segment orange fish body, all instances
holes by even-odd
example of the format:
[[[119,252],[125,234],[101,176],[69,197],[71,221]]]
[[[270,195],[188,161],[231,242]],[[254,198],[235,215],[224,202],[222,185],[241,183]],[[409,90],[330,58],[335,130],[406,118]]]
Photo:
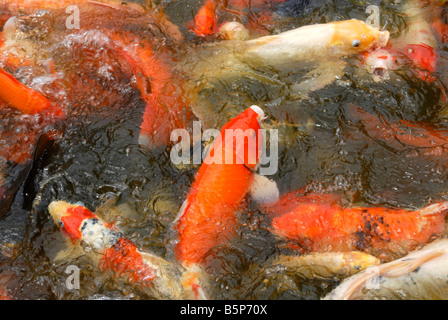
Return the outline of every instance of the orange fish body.
[[[105,270],[111,270],[117,273],[118,275],[127,274],[131,281],[136,282],[140,281],[147,285],[151,283],[155,278],[156,270],[150,268],[143,263],[142,256],[138,253],[135,245],[130,241],[121,237],[118,233],[104,225],[95,214],[88,209],[81,205],[64,205],[56,203],[49,209],[54,218],[56,214],[60,214],[56,221],[59,225],[61,230],[74,243],[82,240],[102,251],[103,256],[99,265]],[[87,234],[91,234],[95,228],[99,228],[103,236],[105,235],[104,239],[97,239],[90,242]],[[58,205],[63,208],[61,213],[61,209],[56,209]]]
[[[436,36],[441,43],[446,43],[448,40],[448,28],[447,13],[446,8],[439,7],[435,7],[433,11],[433,20],[431,25],[433,30],[435,31]]]
[[[337,196],[331,195],[310,195],[298,197],[296,202],[290,196],[286,204],[284,200],[268,211],[273,215],[272,225],[274,232],[282,237],[298,242],[303,249],[315,252],[348,251],[358,250],[375,255],[384,254],[382,255],[405,253],[413,249],[418,245],[430,241],[432,237],[441,235],[445,228],[445,214],[448,209],[448,202],[437,203],[418,211],[413,211],[402,209],[397,209],[366,207],[343,207],[338,203]]]
[[[200,168],[179,216],[177,226],[179,237],[175,250],[177,259],[187,265],[201,262],[209,250],[215,246],[226,242],[229,238],[233,236],[236,219],[235,214],[241,203],[246,195],[253,180],[253,170],[257,165],[260,155],[261,146],[258,140],[260,127],[259,122],[261,111],[252,107],[231,120],[223,126],[219,135],[209,154]],[[248,143],[232,143],[230,136],[226,130],[233,130],[239,129],[245,132],[252,130],[248,138]],[[221,157],[217,157],[218,161],[232,158],[229,162],[223,161],[219,163],[209,163],[212,158],[221,153]],[[244,158],[241,156],[244,149]],[[252,148],[247,146],[257,146]]]
[[[0,97],[3,101],[24,113],[30,114],[34,114],[52,110],[59,116],[63,114],[62,110],[57,107],[53,106],[52,102],[50,101],[37,91],[27,87],[21,83],[10,74],[0,68]]]
[[[433,127],[427,124],[421,123],[411,123],[402,120],[394,124],[388,124],[377,117],[352,104],[348,104],[348,112],[351,118],[356,119],[361,121],[367,134],[374,139],[379,141],[388,143],[391,146],[396,148],[411,147],[419,148],[424,153],[430,155],[435,155],[442,154],[448,141],[448,132],[445,130],[437,130]]]
[[[166,52],[154,52],[151,44],[130,33],[120,31],[119,33],[102,30],[111,40],[110,44],[115,52],[123,58],[130,67],[135,79],[133,84],[141,93],[142,97],[146,104],[139,139],[141,144],[153,147],[164,147],[169,143],[171,131],[178,128],[183,128],[191,115],[187,109],[180,81],[172,71],[171,58]]]

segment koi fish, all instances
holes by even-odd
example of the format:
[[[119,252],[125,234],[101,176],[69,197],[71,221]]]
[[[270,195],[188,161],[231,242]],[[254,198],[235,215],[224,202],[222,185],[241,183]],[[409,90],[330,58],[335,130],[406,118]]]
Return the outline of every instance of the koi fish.
[[[241,51],[241,58],[245,61],[249,61],[253,62],[258,61],[267,65],[271,65],[291,62],[296,61],[314,61],[320,58],[328,57],[336,58],[375,49],[387,45],[390,35],[388,31],[381,31],[359,20],[353,19],[351,20],[341,21],[305,26],[275,35],[262,37],[246,41]]]
[[[404,64],[397,54],[392,48],[383,48],[379,48],[375,50],[366,52],[361,55],[361,65],[365,67],[369,73],[371,73],[374,81],[378,82],[390,79],[390,71],[395,70]]]
[[[146,104],[140,131],[139,143],[146,146],[157,147],[164,146],[169,143],[171,131],[177,128],[183,128],[191,115],[187,108],[181,87],[180,80],[172,70],[171,62],[172,58],[164,52],[155,53],[152,49],[151,44],[129,33],[123,32],[107,32],[111,40],[110,44],[113,49],[125,59],[131,68],[135,79],[135,86],[139,89]],[[135,43],[145,43],[145,46],[136,46]]]
[[[228,22],[224,23],[219,27],[218,36],[226,40],[248,40],[250,37],[249,30],[242,24],[238,22],[234,21],[230,22]]]
[[[177,242],[174,247],[174,253],[176,258],[186,270],[183,276],[185,285],[190,285],[189,291],[194,291],[198,288],[204,288],[204,266],[207,253],[214,247],[227,242],[235,234],[236,214],[247,194],[251,194],[253,199],[258,203],[276,201],[278,197],[278,190],[276,184],[267,178],[257,175],[253,171],[257,167],[261,154],[261,134],[260,123],[264,116],[263,110],[257,106],[252,106],[228,122],[222,127],[219,135],[213,144],[198,172],[195,180],[173,224],[173,229],[177,234]],[[204,290],[199,290],[196,296],[206,298],[208,297]]]
[[[59,227],[61,231],[73,244],[78,245],[82,241],[91,247],[99,258],[98,267],[105,271],[109,270],[118,276],[125,277],[130,283],[148,291],[151,295],[163,299],[179,299],[184,297],[184,290],[180,278],[180,274],[175,265],[150,253],[139,250],[133,242],[123,236],[81,204],[72,204],[62,201],[54,201],[47,207],[54,221]]]
[[[273,232],[283,238],[297,242],[302,249],[313,252],[359,251],[389,259],[395,255],[409,252],[417,246],[428,242],[435,236],[439,236],[445,231],[445,215],[448,210],[448,202],[435,203],[420,210],[412,211],[412,210],[375,207],[345,207],[340,204],[337,195],[321,195],[311,194],[295,198],[294,192],[283,197],[280,201],[269,208],[269,214],[273,216],[272,223]]]
[[[330,279],[347,277],[357,273],[371,266],[379,265],[381,260],[371,255],[357,251],[352,251],[350,252],[325,252],[323,253],[315,252],[308,254],[294,256],[284,255],[280,255],[273,260],[271,268],[281,268],[300,276],[311,279]]]
[[[266,190],[274,185],[259,183],[268,179],[254,174],[253,170],[256,168],[261,155],[261,137],[260,122],[264,117],[264,111],[257,106],[252,106],[228,122],[223,126],[208,155],[201,166],[187,197],[179,212],[174,224],[178,234],[178,241],[174,249],[176,257],[184,266],[189,267],[197,264],[201,265],[208,251],[215,246],[225,243],[235,233],[236,212],[241,205],[246,195],[259,187]],[[274,200],[279,195],[275,185],[272,192],[266,192],[266,199],[272,196]]]
[[[407,22],[408,30],[399,37],[392,40],[388,48],[384,48],[379,52],[372,51],[365,54],[363,58],[366,65],[373,74],[375,81],[388,80],[388,70],[393,70],[399,67],[405,67],[410,66],[419,78],[425,81],[432,82],[437,79],[432,75],[436,70],[438,57],[437,42],[432,30],[431,24],[428,22],[427,9],[422,8],[417,1],[412,1],[404,5],[403,11],[407,16]]]
[[[425,155],[441,155],[445,153],[446,144],[448,143],[448,134],[446,130],[438,130],[429,124],[416,122],[412,123],[407,121],[401,120],[396,123],[389,124],[383,119],[368,113],[363,109],[353,104],[348,104],[348,113],[351,118],[356,119],[361,122],[367,135],[379,142],[387,143],[388,145],[398,149],[408,147],[419,148],[419,152]]]
[[[434,300],[444,300],[448,299],[448,284],[446,280],[448,275],[446,266],[448,262],[448,240],[444,238],[435,241],[427,245],[420,249],[410,253],[406,256],[396,260],[375,266],[368,267],[363,271],[345,280],[324,298],[326,300],[358,300],[373,299]]]

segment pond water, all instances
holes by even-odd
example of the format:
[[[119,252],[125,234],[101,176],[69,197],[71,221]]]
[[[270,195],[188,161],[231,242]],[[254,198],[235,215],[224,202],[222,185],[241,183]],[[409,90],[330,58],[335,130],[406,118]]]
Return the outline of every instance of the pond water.
[[[20,299],[152,299],[128,283],[98,269],[86,255],[55,261],[56,254],[66,248],[66,242],[48,212],[48,204],[55,200],[80,201],[93,211],[109,199],[114,199],[130,208],[126,215],[104,217],[107,221],[115,222],[120,231],[140,248],[151,251],[162,257],[169,257],[168,246],[171,225],[193,182],[199,165],[176,166],[170,160],[170,147],[148,148],[137,143],[145,104],[141,95],[121,68],[119,59],[110,58],[113,53],[93,47],[83,59],[73,60],[54,51],[56,66],[71,71],[70,80],[82,82],[67,100],[63,97],[64,87],[59,91],[48,89],[50,94],[67,102],[68,115],[64,122],[49,126],[56,132],[55,139],[48,142],[26,176],[14,185],[18,190],[0,221],[0,286],[6,288],[9,296]],[[415,156],[416,149],[408,147],[398,148],[370,137],[357,120],[350,117],[347,108],[352,103],[391,122],[401,120],[426,122],[442,128],[447,128],[441,87],[418,78],[405,67],[392,73],[390,81],[374,82],[370,74],[360,67],[358,57],[348,57],[344,75],[325,88],[297,97],[291,94],[291,87],[303,77],[309,66],[295,65],[286,70],[259,69],[262,77],[238,76],[215,83],[199,92],[200,101],[195,107],[213,113],[217,128],[252,104],[261,106],[268,116],[266,124],[279,130],[279,153],[278,170],[270,178],[276,181],[282,194],[312,184],[316,190],[330,188],[354,195],[357,204],[418,209],[433,200],[443,199],[447,189],[447,168],[443,158]],[[287,243],[271,234],[269,221],[261,211],[254,206],[238,213],[237,237],[227,244],[210,250],[214,261],[207,269],[213,279],[208,288],[216,299],[319,299],[338,285],[340,280],[316,280],[303,278],[287,271],[269,268],[270,259],[287,249]],[[272,21],[263,25],[266,33],[277,33],[305,25],[353,18],[367,20],[366,5],[379,5],[382,25],[396,38],[407,28],[400,1],[316,1],[304,6],[307,1],[292,0],[269,8],[275,14]],[[173,23],[179,27],[184,39],[181,45],[169,45],[176,62],[187,52],[210,40],[200,39],[188,30],[187,23],[192,19],[202,3],[192,0],[166,0],[159,4]],[[12,132],[30,134],[33,150],[37,135],[50,128],[35,117],[25,116],[7,107],[0,115],[1,142],[5,149],[22,142],[16,138],[8,139]],[[66,288],[67,268],[76,265],[81,271],[80,290],[70,290]],[[439,49],[440,59],[436,74],[444,84],[446,64],[446,49],[442,44]],[[16,76],[30,85],[33,69],[19,69]],[[9,162],[3,165],[18,172],[25,167]],[[105,64],[92,63],[99,56]],[[48,46],[41,44],[43,49],[49,51]]]

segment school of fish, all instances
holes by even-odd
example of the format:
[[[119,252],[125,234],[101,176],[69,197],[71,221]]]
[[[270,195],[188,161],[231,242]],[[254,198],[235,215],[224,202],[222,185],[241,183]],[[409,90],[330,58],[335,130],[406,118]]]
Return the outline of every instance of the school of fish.
[[[151,10],[136,4],[111,1],[69,0],[0,0],[0,113],[8,113],[11,121],[0,131],[0,140],[16,141],[0,149],[0,205],[9,206],[21,184],[8,188],[10,179],[24,179],[40,153],[39,144],[43,134],[56,143],[67,119],[81,117],[89,105],[101,110],[122,102],[120,88],[124,86],[139,92],[145,105],[138,140],[141,145],[150,149],[165,148],[171,145],[170,134],[176,128],[190,128],[192,120],[199,119],[208,128],[214,124],[214,115],[201,112],[199,92],[212,83],[243,75],[257,76],[257,69],[262,67],[280,70],[304,63],[313,65],[313,79],[292,85],[292,94],[307,95],[336,81],[346,65],[343,59],[356,57],[376,82],[391,81],[392,72],[409,68],[420,80],[444,88],[437,76],[439,59],[438,46],[447,42],[448,25],[443,8],[444,1],[431,1],[427,8],[416,0],[407,2],[403,7],[408,30],[393,40],[389,31],[373,27],[362,21],[353,19],[308,25],[274,34],[270,31],[276,22],[274,10],[288,0],[205,0],[186,27],[202,44],[180,59],[172,54],[170,47],[182,46],[184,39],[177,26],[160,10]],[[396,208],[358,204],[331,190],[314,192],[305,188],[281,193],[273,180],[257,173],[263,154],[265,107],[252,104],[222,125],[199,168],[171,227],[171,237],[166,258],[140,248],[121,230],[92,208],[88,208],[76,199],[53,199],[48,207],[49,215],[66,239],[67,251],[80,251],[91,259],[101,273],[121,278],[145,296],[158,299],[213,299],[207,272],[214,249],[229,244],[235,236],[239,216],[247,214],[256,206],[269,222],[272,235],[287,244],[289,254],[277,255],[265,263],[268,268],[284,268],[303,277],[315,279],[339,279],[340,285],[324,299],[395,299],[399,288],[406,299],[446,299],[446,263],[448,246],[445,239],[448,201],[437,199],[418,209]],[[350,119],[360,127],[365,137],[401,151],[409,151],[407,157],[441,158],[445,156],[448,131],[423,123],[404,121],[390,123],[354,104],[348,104],[346,110]],[[79,28],[65,29],[66,8],[74,4],[84,18]],[[100,69],[104,60],[121,75],[120,79],[103,78],[93,71]],[[8,278],[0,276],[0,299],[15,299],[8,291]],[[12,163],[24,169],[9,175],[7,168]],[[37,82],[19,72],[25,67]],[[132,17],[133,27],[125,26],[125,18]],[[58,259],[69,259],[69,254],[61,253]],[[175,66],[180,63],[185,66],[181,71]],[[14,135],[14,127],[24,127]],[[1,208],[0,218],[8,213]],[[84,58],[72,61],[78,54]]]

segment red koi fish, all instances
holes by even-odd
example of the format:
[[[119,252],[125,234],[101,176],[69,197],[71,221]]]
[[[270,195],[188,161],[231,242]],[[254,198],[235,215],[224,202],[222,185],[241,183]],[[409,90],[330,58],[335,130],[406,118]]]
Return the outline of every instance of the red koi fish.
[[[0,99],[8,104],[24,113],[33,114],[47,112],[51,113],[58,117],[64,116],[64,111],[50,101],[40,93],[32,89],[27,87],[21,83],[10,74],[1,68],[0,69]]]
[[[348,104],[348,114],[353,119],[360,120],[367,134],[372,138],[381,142],[385,142],[389,145],[395,148],[402,148],[409,147],[418,148],[421,153],[428,155],[440,155],[444,153],[448,139],[448,132],[445,130],[438,130],[429,124],[421,123],[413,123],[402,120],[396,123],[390,124],[374,115],[370,114],[363,109],[353,104]]]
[[[376,207],[345,207],[339,203],[340,198],[336,195],[331,194],[327,195],[311,194],[298,196],[294,193],[286,195],[276,204],[268,208],[268,213],[273,217],[272,224],[273,232],[282,237],[296,242],[304,251],[321,252],[348,251],[358,250],[387,259],[391,258],[395,254],[404,254],[421,244],[425,244],[435,236],[439,236],[445,231],[445,215],[448,210],[448,202],[435,203],[417,211]]]
[[[233,236],[236,219],[235,213],[243,201],[255,179],[253,171],[257,165],[261,154],[261,144],[260,122],[264,117],[264,113],[258,106],[252,106],[224,125],[210,152],[199,169],[195,180],[175,222],[178,233],[178,242],[175,248],[175,253],[178,260],[188,267],[195,264],[201,264],[208,251],[215,246],[225,243]],[[246,143],[243,134],[248,138]],[[237,140],[235,144],[233,139]]]
[[[54,221],[60,228],[61,232],[67,236],[74,244],[78,244],[82,241],[89,245],[100,256],[99,263],[99,267],[103,270],[108,270],[113,272],[116,276],[126,277],[131,284],[138,285],[144,289],[148,289],[151,294],[159,298],[179,299],[183,297],[183,287],[175,273],[174,265],[163,259],[149,253],[140,251],[133,242],[123,236],[108,225],[92,212],[82,205],[72,204],[62,201],[54,201],[49,206],[49,211]]]

